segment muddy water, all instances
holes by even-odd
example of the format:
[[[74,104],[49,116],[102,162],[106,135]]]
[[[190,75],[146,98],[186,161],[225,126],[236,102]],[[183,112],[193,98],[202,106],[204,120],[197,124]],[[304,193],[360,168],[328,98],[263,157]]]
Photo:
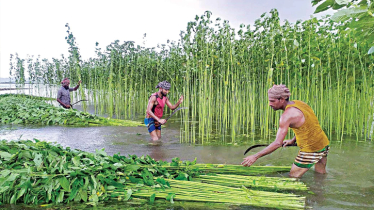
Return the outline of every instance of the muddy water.
[[[156,145],[149,145],[150,141],[146,127],[125,128],[121,127],[85,127],[81,128],[53,126],[43,127],[6,126],[2,125],[0,129],[0,139],[14,140],[21,139],[31,139],[35,138],[51,142],[56,142],[64,146],[93,152],[97,149],[105,148],[106,152],[111,155],[118,153],[122,155],[135,154],[139,156],[147,154],[156,159],[170,161],[175,157],[179,157],[183,160],[192,160],[196,157],[199,163],[214,163],[241,164],[243,153],[248,146],[253,144],[252,139],[248,144],[238,145],[210,145],[206,146],[185,144],[179,142],[179,130],[171,127],[163,128],[162,144]],[[373,170],[374,160],[372,151],[374,147],[372,142],[358,142],[347,137],[341,142],[331,141],[331,150],[328,157],[327,175],[318,175],[312,170],[306,173],[302,179],[315,194],[307,194],[307,205],[315,209],[374,209],[374,181]],[[292,147],[280,149],[256,162],[255,165],[291,165],[298,150]],[[285,174],[276,174],[276,176],[288,176]],[[252,154],[261,149],[257,148]]]

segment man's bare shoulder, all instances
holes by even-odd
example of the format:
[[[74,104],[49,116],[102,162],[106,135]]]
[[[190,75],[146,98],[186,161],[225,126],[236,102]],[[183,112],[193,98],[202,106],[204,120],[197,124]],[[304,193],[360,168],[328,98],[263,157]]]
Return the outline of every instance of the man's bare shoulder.
[[[303,115],[302,111],[295,107],[288,107],[284,112],[281,117],[280,122],[286,122],[291,125],[299,124],[298,122],[302,121],[304,117],[304,113]]]
[[[153,103],[157,101],[156,99],[156,95],[151,95],[149,99],[149,103]]]
[[[285,120],[291,118],[297,118],[302,117],[304,116],[302,112],[302,111],[295,107],[290,107],[288,108],[284,111],[284,112],[281,117],[282,118]]]

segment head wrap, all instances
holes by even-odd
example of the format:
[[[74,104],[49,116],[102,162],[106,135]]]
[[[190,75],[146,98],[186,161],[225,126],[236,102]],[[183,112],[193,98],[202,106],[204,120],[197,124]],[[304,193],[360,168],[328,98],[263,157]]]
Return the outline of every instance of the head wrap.
[[[165,80],[166,81],[163,81],[159,83],[158,84],[156,87],[157,88],[161,88],[167,90],[169,90],[171,86],[169,82]]]
[[[68,82],[69,78],[64,78],[61,82],[61,83],[63,86],[66,82],[67,80]]]
[[[291,94],[289,90],[285,85],[281,84],[279,85],[273,85],[273,87],[268,90],[268,94],[269,98],[282,98],[286,99],[290,97]]]

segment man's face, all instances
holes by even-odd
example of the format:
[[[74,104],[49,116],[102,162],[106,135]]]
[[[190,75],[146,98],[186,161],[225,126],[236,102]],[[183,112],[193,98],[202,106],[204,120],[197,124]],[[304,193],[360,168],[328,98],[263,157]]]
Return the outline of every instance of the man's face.
[[[161,89],[161,93],[163,96],[167,96],[167,95],[169,92],[169,90],[163,89]]]
[[[65,87],[69,87],[70,83],[70,80],[67,80],[65,81],[63,86]]]
[[[274,98],[270,97],[268,98],[269,102],[269,106],[273,108],[273,110],[276,110],[274,111],[281,109],[284,101],[286,99],[280,98]]]

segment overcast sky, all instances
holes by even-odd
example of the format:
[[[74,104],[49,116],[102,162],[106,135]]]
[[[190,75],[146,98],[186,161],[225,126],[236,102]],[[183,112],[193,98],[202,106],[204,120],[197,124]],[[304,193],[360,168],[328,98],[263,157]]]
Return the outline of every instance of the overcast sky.
[[[43,58],[61,58],[61,54],[68,55],[68,45],[65,39],[67,34],[65,24],[69,23],[71,30],[76,38],[83,60],[94,56],[95,43],[99,42],[101,48],[105,48],[109,44],[115,40],[126,41],[135,41],[135,44],[143,44],[143,34],[146,33],[146,47],[155,47],[159,44],[166,43],[167,39],[178,41],[180,30],[185,30],[188,22],[193,20],[196,15],[200,16],[207,10],[212,11],[214,19],[218,17],[229,21],[231,26],[238,28],[241,23],[253,25],[254,21],[259,18],[262,13],[268,12],[273,8],[278,9],[281,19],[286,19],[292,22],[309,19],[315,9],[311,4],[311,0],[104,0],[99,1],[93,0],[0,0],[0,77],[9,77],[9,62],[10,54],[18,53],[21,58],[27,58],[27,54],[35,56],[39,55]]]

